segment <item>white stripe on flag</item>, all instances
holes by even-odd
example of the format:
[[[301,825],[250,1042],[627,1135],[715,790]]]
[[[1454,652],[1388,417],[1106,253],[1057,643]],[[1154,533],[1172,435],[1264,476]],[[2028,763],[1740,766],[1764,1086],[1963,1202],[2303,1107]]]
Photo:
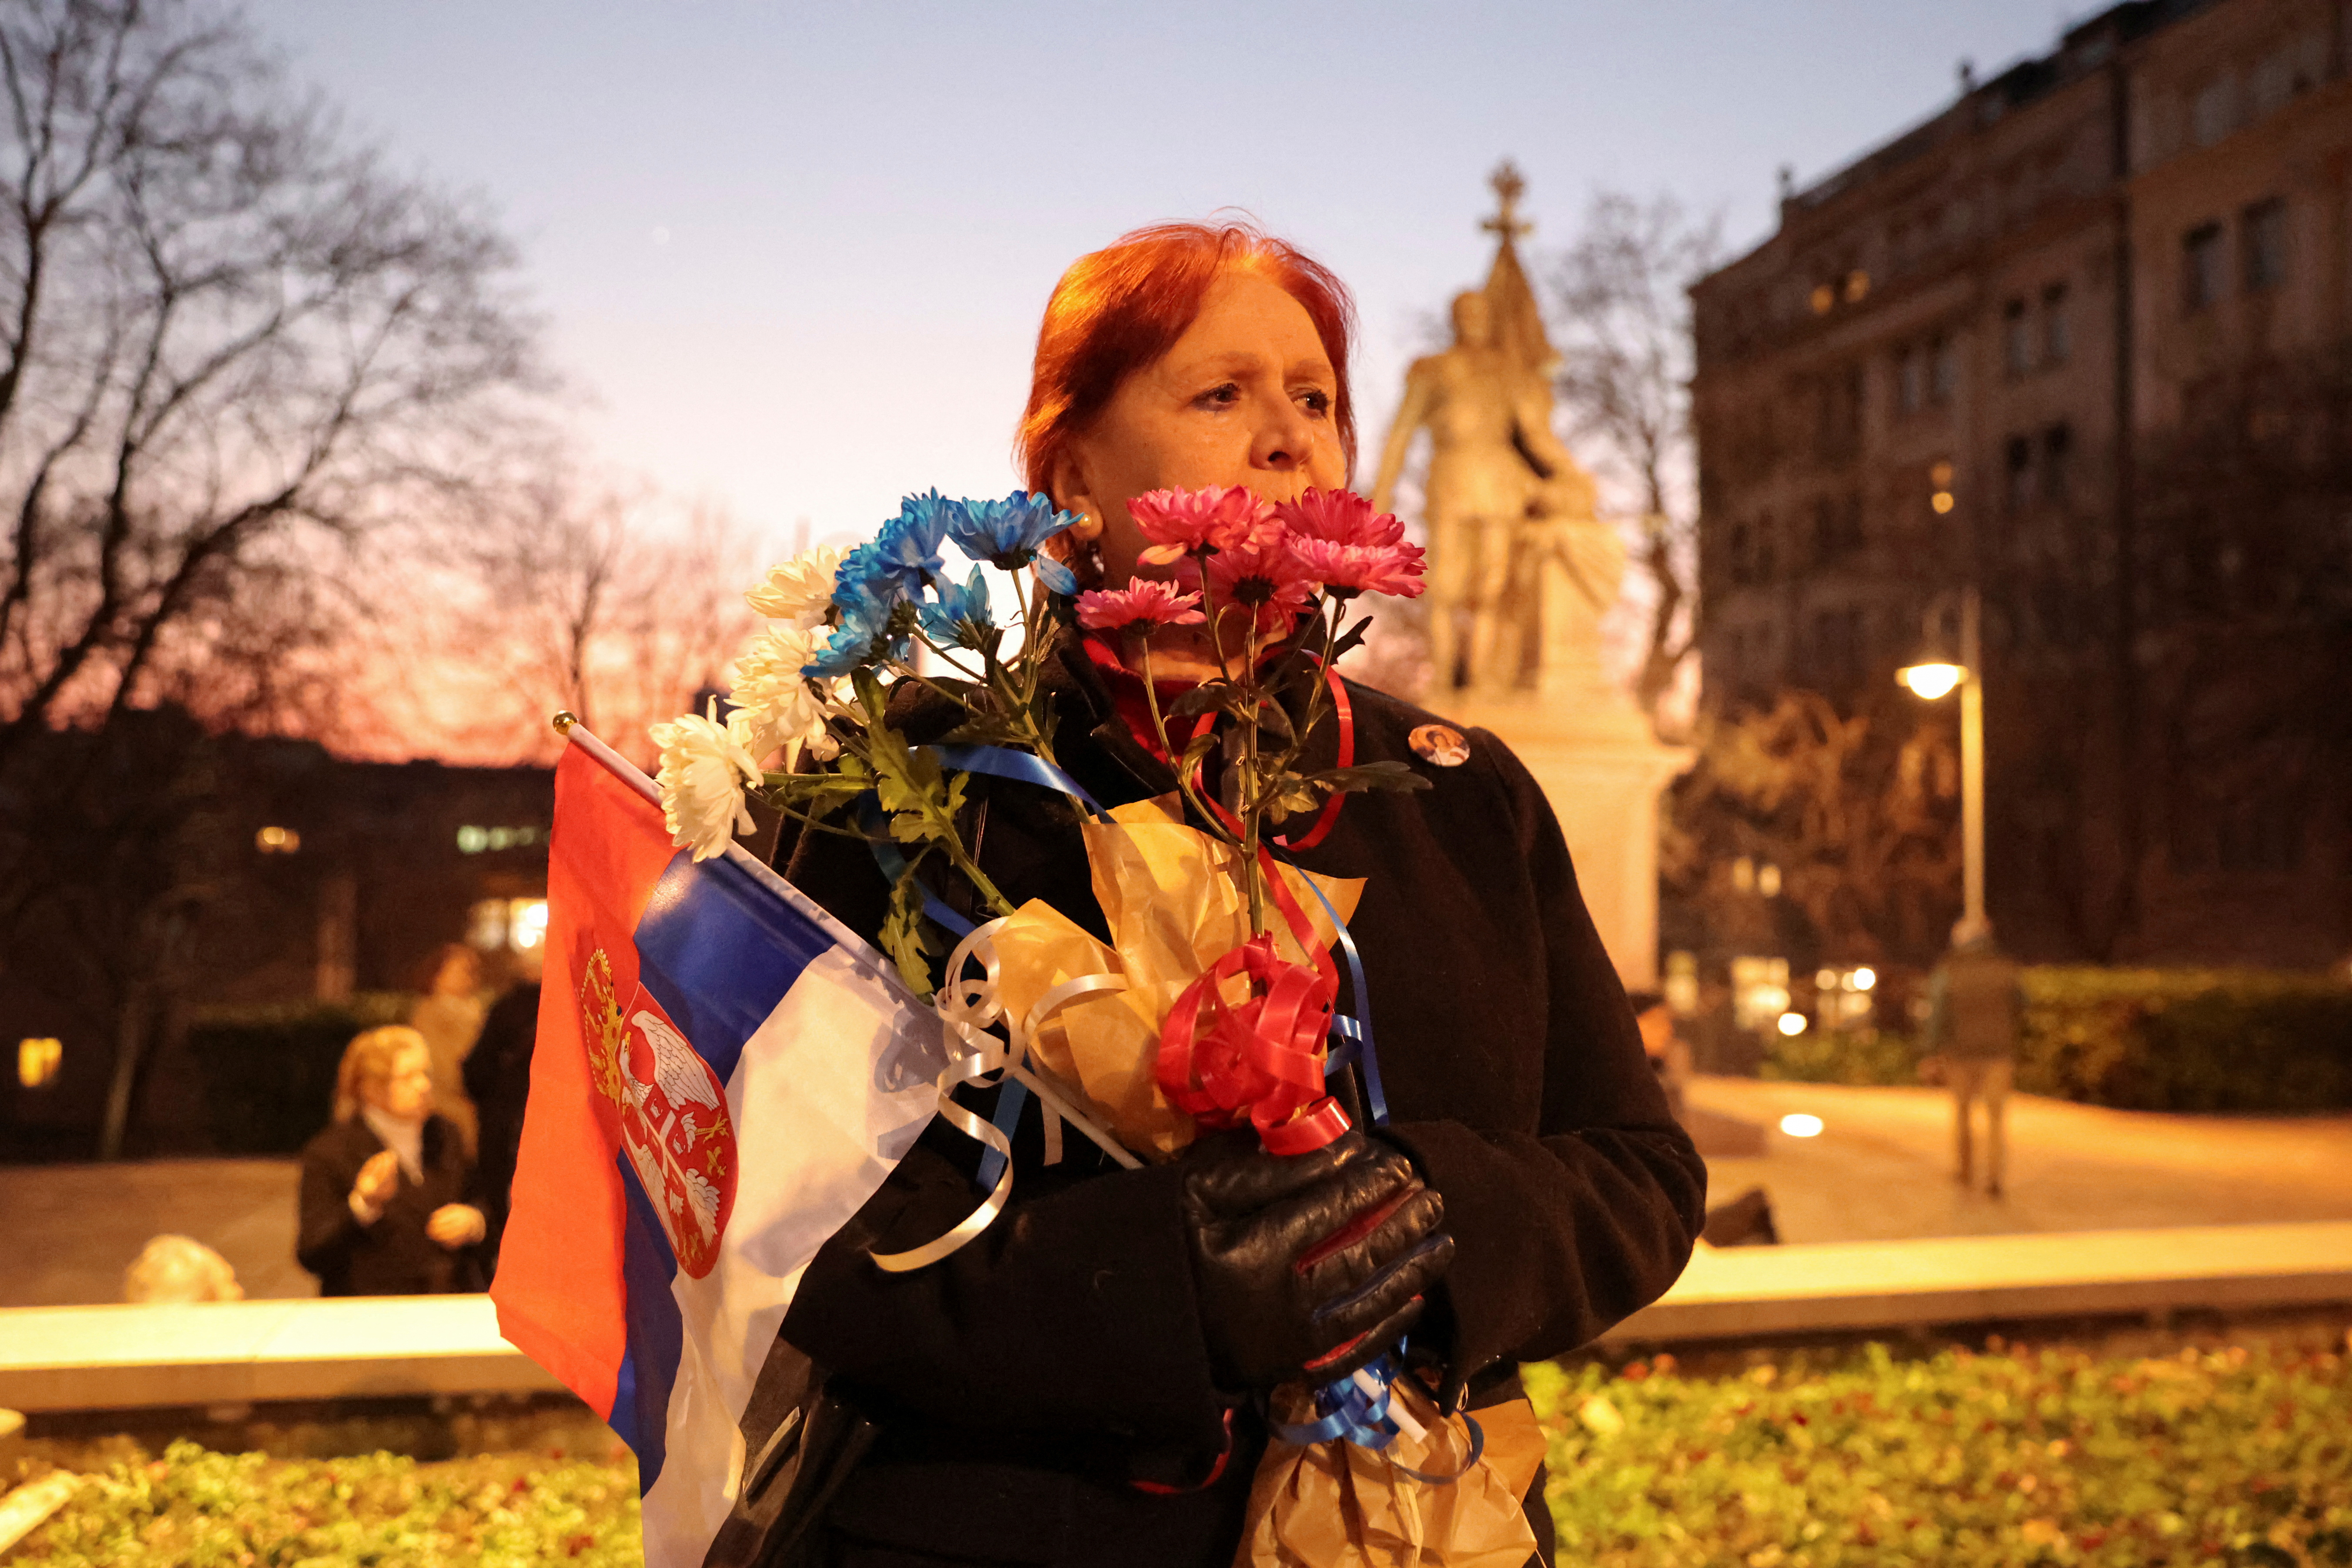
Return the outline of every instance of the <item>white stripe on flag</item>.
[[[945,1053],[936,1014],[911,1006],[838,949],[813,961],[748,1042],[727,1087],[729,1114],[737,1131],[738,1178],[734,1205],[711,1273],[698,1280],[679,1271],[671,1286],[683,1320],[683,1347],[667,1417],[667,1458],[655,1485],[642,1500],[647,1568],[698,1568],[733,1503],[745,1458],[739,1419],[801,1275],[816,1251],[879,1187],[931,1118]]]

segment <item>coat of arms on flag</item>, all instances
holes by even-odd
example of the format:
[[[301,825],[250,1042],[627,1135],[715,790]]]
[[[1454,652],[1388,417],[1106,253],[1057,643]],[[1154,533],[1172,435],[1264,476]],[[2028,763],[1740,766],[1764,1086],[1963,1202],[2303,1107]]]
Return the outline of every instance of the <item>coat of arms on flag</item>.
[[[550,874],[551,917],[538,1044],[509,1228],[492,1291],[503,1332],[606,1418],[638,1457],[646,1560],[653,1568],[701,1563],[735,1500],[746,1462],[740,1419],[806,1263],[880,1185],[933,1115],[945,1054],[938,1016],[908,994],[882,956],[742,852],[698,863],[672,847],[650,781],[576,726],[559,768]]]

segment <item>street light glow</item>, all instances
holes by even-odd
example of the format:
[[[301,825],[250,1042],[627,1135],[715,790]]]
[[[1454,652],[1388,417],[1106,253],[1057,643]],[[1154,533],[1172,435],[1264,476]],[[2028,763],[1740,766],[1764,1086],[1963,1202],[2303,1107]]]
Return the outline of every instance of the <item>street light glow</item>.
[[[1903,668],[1897,673],[1897,679],[1920,697],[1931,700],[1942,698],[1959,686],[1967,673],[1963,667],[1948,663],[1927,663]]]
[[[1877,977],[1874,969],[1866,966],[1854,969],[1851,977],[1853,989],[1858,992],[1868,992],[1874,987]]]
[[[1780,1131],[1792,1137],[1808,1138],[1818,1136],[1822,1131],[1824,1124],[1821,1118],[1808,1113],[1790,1113],[1782,1117],[1779,1124]]]
[[[1803,1033],[1808,1026],[1808,1021],[1803,1014],[1790,1011],[1781,1013],[1777,1022],[1778,1030],[1784,1037],[1793,1037]]]

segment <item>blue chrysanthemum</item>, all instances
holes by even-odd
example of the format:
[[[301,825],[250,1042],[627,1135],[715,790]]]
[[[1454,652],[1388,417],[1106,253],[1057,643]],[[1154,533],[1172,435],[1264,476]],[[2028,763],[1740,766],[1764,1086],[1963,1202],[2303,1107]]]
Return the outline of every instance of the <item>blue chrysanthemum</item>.
[[[1050,593],[1065,595],[1075,595],[1078,591],[1077,579],[1069,568],[1051,556],[1041,553],[1034,558],[1034,564],[1037,576]]]
[[[948,534],[968,557],[1010,572],[1030,563],[1046,540],[1078,522],[1077,515],[1057,510],[1048,497],[1018,489],[1003,500],[962,500],[952,504],[947,522]]]
[[[936,644],[978,647],[993,621],[983,569],[975,565],[964,585],[942,581],[936,600],[920,607],[919,619],[925,632]]]
[[[852,559],[865,554],[861,574],[869,581],[887,577],[904,595],[919,595],[944,565],[940,552],[954,507],[935,491],[904,499],[900,514],[884,524],[873,544],[852,552]]]
[[[838,573],[833,602],[838,619],[832,636],[814,659],[803,667],[803,675],[823,678],[839,677],[882,657],[889,648],[888,639],[893,611],[906,596],[888,574],[875,571],[874,546],[866,544],[850,552]]]

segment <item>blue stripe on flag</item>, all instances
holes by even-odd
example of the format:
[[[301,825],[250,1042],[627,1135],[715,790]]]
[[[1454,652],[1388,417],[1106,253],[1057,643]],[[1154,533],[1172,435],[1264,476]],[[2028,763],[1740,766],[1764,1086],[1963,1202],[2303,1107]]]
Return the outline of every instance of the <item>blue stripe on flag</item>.
[[[744,1045],[809,963],[836,945],[829,935],[727,858],[712,858],[698,865],[681,850],[656,886],[635,929],[640,979],[724,1085],[730,1082]]]
[[[656,1211],[625,1153],[617,1157],[627,1198],[623,1271],[625,1295],[626,1348],[619,1373],[615,1402],[607,1422],[637,1457],[641,1495],[654,1485],[665,1462],[668,1408],[682,1352],[682,1321],[671,1287],[677,1268]]]

